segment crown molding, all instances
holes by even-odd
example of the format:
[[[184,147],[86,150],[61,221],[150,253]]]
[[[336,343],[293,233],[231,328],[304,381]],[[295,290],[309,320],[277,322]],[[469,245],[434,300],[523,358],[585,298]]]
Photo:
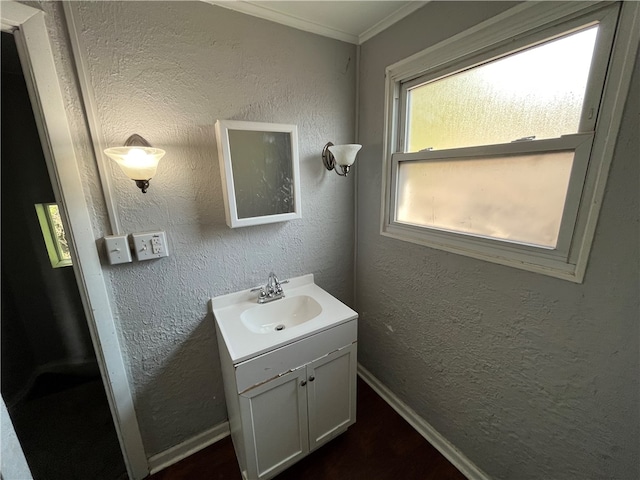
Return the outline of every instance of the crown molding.
[[[290,15],[280,12],[256,3],[252,3],[241,0],[203,0],[204,2],[264,19],[295,28],[301,30],[353,44],[358,44],[358,36],[354,35]]]
[[[201,0],[204,2],[288,26],[294,28],[356,45],[361,44],[421,7],[430,1],[413,1],[403,5],[397,10],[363,32],[358,35],[335,29],[328,26],[310,21],[269,8],[267,2],[236,0]]]
[[[422,1],[413,1],[405,4],[400,8],[376,24],[359,34],[358,39],[358,44],[360,45],[404,18],[422,7],[432,0],[424,0]]]

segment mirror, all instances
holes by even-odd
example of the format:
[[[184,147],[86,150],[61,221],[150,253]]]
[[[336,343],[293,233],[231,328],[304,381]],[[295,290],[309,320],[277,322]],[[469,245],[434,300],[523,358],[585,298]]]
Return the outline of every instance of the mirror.
[[[297,143],[297,127],[293,125],[224,120],[218,120],[215,125],[224,197],[226,220],[227,225],[232,228],[278,222],[301,218],[299,167]]]

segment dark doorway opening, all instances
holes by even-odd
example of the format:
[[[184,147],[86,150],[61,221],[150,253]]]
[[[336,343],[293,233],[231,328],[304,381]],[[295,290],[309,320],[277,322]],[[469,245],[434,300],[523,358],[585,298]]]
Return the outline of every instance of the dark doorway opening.
[[[52,204],[55,200],[13,35],[2,31],[1,136],[1,316],[1,385],[2,395],[33,476],[35,480],[79,479],[118,480],[127,478],[126,470],[98,367],[73,269],[66,261],[55,266],[48,252],[42,222],[37,213],[35,205]]]

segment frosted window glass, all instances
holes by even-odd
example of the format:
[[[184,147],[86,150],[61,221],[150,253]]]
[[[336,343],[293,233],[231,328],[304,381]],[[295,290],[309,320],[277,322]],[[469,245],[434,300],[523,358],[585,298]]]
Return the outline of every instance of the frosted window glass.
[[[427,148],[442,149],[504,143],[534,135],[537,139],[554,138],[578,132],[584,96],[598,29],[594,26],[486,64],[413,88],[408,91],[408,133],[406,152],[416,152]]]
[[[462,160],[449,160],[401,162],[398,168],[398,197],[395,217],[398,222],[547,247],[556,247],[574,155],[573,151],[486,158],[470,158]]]

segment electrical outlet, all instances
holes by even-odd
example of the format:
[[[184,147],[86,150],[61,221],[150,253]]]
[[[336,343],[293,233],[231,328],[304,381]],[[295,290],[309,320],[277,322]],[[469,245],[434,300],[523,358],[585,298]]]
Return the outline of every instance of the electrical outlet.
[[[162,242],[160,238],[155,236],[151,238],[151,243],[152,253],[155,254],[161,254],[162,252]]]
[[[149,260],[168,256],[169,255],[165,232],[161,231],[162,232],[152,232],[132,234],[137,261]]]
[[[105,245],[109,262],[112,265],[132,262],[131,252],[126,234],[119,236],[108,236],[104,237]]]

